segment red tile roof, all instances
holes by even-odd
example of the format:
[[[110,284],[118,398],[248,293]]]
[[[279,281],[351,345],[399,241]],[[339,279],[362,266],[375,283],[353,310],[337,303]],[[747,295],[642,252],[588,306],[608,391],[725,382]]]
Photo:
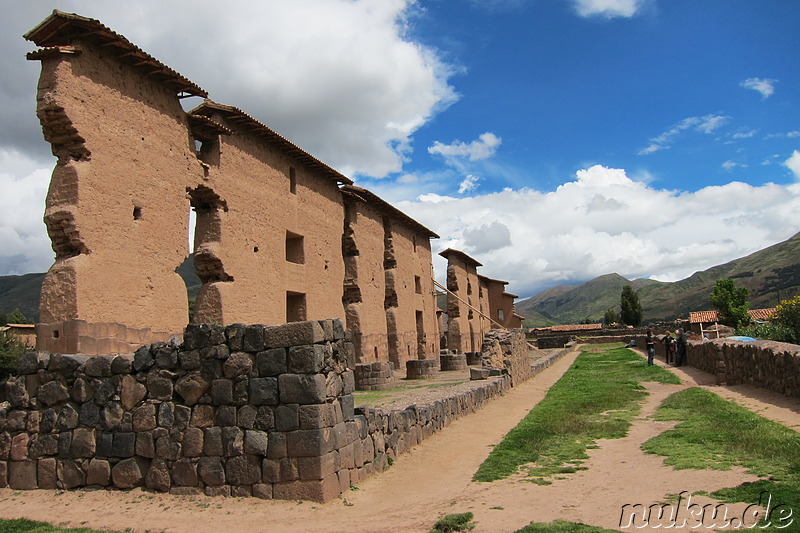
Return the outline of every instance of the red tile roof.
[[[689,319],[690,323],[711,323],[719,321],[719,315],[718,311],[714,310],[712,311],[706,311],[690,312]],[[774,308],[768,308],[766,309],[757,309],[749,310],[748,312],[753,319],[760,320],[766,320],[777,310]]]
[[[534,328],[534,330],[539,331],[549,331],[553,332],[570,331],[578,331],[597,330],[602,329],[602,324],[599,323],[595,324],[588,324],[566,325],[559,325],[547,327],[539,328]]]

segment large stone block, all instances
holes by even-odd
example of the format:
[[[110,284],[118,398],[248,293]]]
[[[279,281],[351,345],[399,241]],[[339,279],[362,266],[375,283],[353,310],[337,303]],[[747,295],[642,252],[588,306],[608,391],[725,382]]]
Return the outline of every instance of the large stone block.
[[[45,458],[37,461],[37,483],[39,489],[48,489],[52,490],[57,488],[57,464],[55,458]]]
[[[175,385],[175,390],[183,399],[185,404],[189,406],[194,406],[208,390],[210,386],[209,381],[198,371],[194,371],[178,379]]]
[[[87,485],[86,484],[86,474],[76,462],[71,460],[59,460],[57,464],[57,476],[58,480],[65,489],[71,489]]]
[[[21,490],[33,490],[38,487],[37,480],[37,461],[13,461],[8,463],[8,484],[10,488]]]
[[[133,410],[132,417],[133,430],[137,432],[148,431],[157,428],[157,420],[156,416],[157,410],[156,405],[152,403],[146,403]]]
[[[287,364],[289,373],[302,374],[313,374],[321,372],[324,366],[325,346],[312,344],[310,345],[302,345],[289,347],[288,352]]]
[[[279,381],[284,375],[277,379],[273,377],[253,378],[249,378],[249,400],[252,405],[277,405],[279,400]],[[294,402],[284,402],[287,403],[296,403]]]
[[[22,461],[27,460],[29,455],[28,448],[30,437],[25,433],[16,434],[11,440],[10,453],[10,459],[13,461]]]
[[[301,404],[317,404],[324,403],[326,398],[326,381],[324,376],[320,374],[284,374],[278,377],[278,384],[280,391],[280,399],[281,403],[288,404],[294,403]]]
[[[242,340],[242,350],[253,353],[259,352],[264,350],[266,346],[265,332],[266,327],[262,325],[252,325],[245,328]]]
[[[244,433],[239,427],[222,427],[222,437],[223,455],[227,457],[238,456],[244,454]]]
[[[252,374],[254,366],[252,356],[244,352],[234,352],[223,362],[223,373],[226,378],[233,378],[239,376]]]
[[[276,483],[273,487],[273,498],[278,499],[301,500],[308,500],[320,502],[327,502],[337,497],[340,493],[340,487],[338,477],[335,473],[322,480],[306,481],[295,481]]]
[[[142,486],[149,467],[149,462],[139,457],[134,457],[120,461],[112,468],[112,479],[115,486],[122,489],[130,489],[135,487]]]
[[[86,483],[88,485],[92,485],[109,486],[111,479],[111,466],[108,461],[101,459],[93,459],[88,463]]]
[[[198,481],[197,464],[187,458],[183,458],[176,461],[172,466],[172,481],[175,486],[193,487],[198,485]]]
[[[292,457],[299,457],[320,456],[330,452],[335,449],[336,440],[332,428],[320,428],[322,429],[304,430],[299,430],[286,433],[288,454]]]
[[[185,431],[182,443],[183,457],[198,457],[203,455],[204,439],[204,431],[199,428],[189,428]]]
[[[299,429],[317,429],[325,427],[333,427],[336,423],[336,418],[334,406],[328,403],[322,404],[312,404],[300,406],[299,413]]]
[[[317,321],[306,321],[302,322],[294,322],[277,326],[273,326],[265,328],[265,340],[267,348],[287,348],[293,346],[306,345],[324,342],[325,338],[323,327]]]
[[[82,370],[87,376],[96,377],[111,377],[112,375],[111,365],[112,361],[111,357],[98,355],[89,358],[84,364]]]
[[[199,459],[198,466],[198,473],[203,482],[207,485],[212,486],[220,486],[224,485],[226,481],[225,472],[221,461],[219,457],[203,457]]]
[[[299,457],[297,460],[299,475],[301,480],[321,480],[333,474],[339,470],[339,459],[338,452],[334,451],[322,456],[314,457]]]
[[[17,366],[17,374],[20,375],[35,374],[38,370],[47,368],[50,360],[50,355],[48,352],[41,351],[37,352],[29,352],[20,356]]]
[[[266,431],[252,430],[246,430],[244,438],[244,453],[251,455],[255,455],[266,456],[268,451],[268,435]]]
[[[37,398],[46,406],[53,406],[67,401],[70,397],[69,389],[59,381],[54,380],[39,387]]]
[[[293,431],[299,429],[299,404],[288,404],[286,405],[280,405],[275,408],[275,426],[278,431]]]
[[[229,484],[233,486],[243,486],[252,485],[261,481],[261,458],[251,455],[241,455],[232,458],[227,461],[225,468],[226,478]]]
[[[70,458],[90,458],[95,456],[96,448],[96,430],[93,428],[78,428],[74,430],[70,448]]]
[[[148,397],[152,399],[164,401],[171,401],[174,387],[169,371],[163,370],[152,371],[147,374],[146,385],[148,393]]]
[[[211,382],[210,394],[213,404],[219,406],[229,406],[233,401],[233,381],[230,379],[217,379]]]
[[[208,428],[213,425],[215,417],[215,408],[210,405],[200,404],[202,405],[196,405],[192,410],[192,414],[190,423],[190,427]]]
[[[161,459],[155,459],[152,462],[145,476],[144,483],[147,489],[162,492],[169,492],[171,487],[171,478],[169,469],[166,462]]]
[[[136,443],[136,433],[132,432],[116,432],[113,437],[112,452],[114,457],[125,458],[131,457],[135,455]]]
[[[121,403],[126,410],[132,410],[140,401],[144,399],[147,393],[147,390],[145,386],[137,381],[132,375],[122,375],[120,378],[120,399]]]
[[[287,352],[285,348],[274,348],[272,349],[263,351],[257,353],[255,358],[256,362],[256,368],[259,375],[263,377],[270,377],[279,375],[287,372]]]

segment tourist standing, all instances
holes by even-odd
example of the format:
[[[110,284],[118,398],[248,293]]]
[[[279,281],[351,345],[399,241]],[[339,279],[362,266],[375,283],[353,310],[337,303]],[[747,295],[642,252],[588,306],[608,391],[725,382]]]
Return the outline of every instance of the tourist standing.
[[[648,366],[652,366],[654,364],[655,348],[655,339],[652,334],[651,330],[647,330],[646,337],[646,346],[648,361]]]
[[[674,364],[675,360],[675,346],[671,335],[668,331],[663,338],[662,341],[665,351],[665,358],[666,364]]]
[[[677,350],[676,358],[676,362],[675,366],[681,367],[686,359],[686,352],[687,342],[686,337],[682,328],[677,330],[677,337],[675,341]]]

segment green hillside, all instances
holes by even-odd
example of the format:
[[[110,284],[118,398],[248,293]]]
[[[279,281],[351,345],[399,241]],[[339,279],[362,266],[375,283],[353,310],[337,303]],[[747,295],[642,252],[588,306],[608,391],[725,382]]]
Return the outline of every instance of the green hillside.
[[[712,309],[708,298],[717,278],[732,278],[741,286],[747,287],[751,292],[750,308],[761,308],[774,307],[782,300],[790,298],[800,293],[800,232],[788,240],[742,258],[694,274],[688,278],[674,283],[666,283],[642,279],[630,281],[617,274],[608,274],[574,287],[560,286],[542,292],[533,297],[516,303],[518,312],[526,317],[525,325],[529,327],[551,325],[547,321],[562,324],[578,323],[587,320],[599,323],[609,306],[619,312],[620,294],[624,285],[630,284],[639,294],[645,320],[685,318],[690,311],[707,310]]]

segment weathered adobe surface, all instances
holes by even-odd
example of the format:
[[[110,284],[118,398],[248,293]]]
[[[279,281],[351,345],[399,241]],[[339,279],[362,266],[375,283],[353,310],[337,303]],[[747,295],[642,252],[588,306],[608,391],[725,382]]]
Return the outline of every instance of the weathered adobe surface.
[[[347,365],[355,358],[351,342],[340,320],[296,322],[280,326],[194,325],[186,328],[183,344],[156,343],[140,348],[134,355],[99,356],[62,355],[34,352],[22,357],[18,374],[7,386],[8,407],[0,409],[0,485],[20,489],[47,489],[92,486],[127,489],[142,486],[152,490],[183,494],[225,495],[283,499],[331,500],[368,475],[381,471],[394,458],[464,414],[470,413],[512,386],[507,374],[424,404],[393,411],[353,407],[354,374]]]
[[[437,336],[429,239],[436,235],[390,206],[391,213],[346,216],[340,186],[351,181],[240,110],[208,100],[187,114],[180,105],[180,95],[206,96],[205,92],[95,20],[56,11],[25,36],[44,47],[28,56],[42,62],[37,111],[45,136],[58,160],[50,186],[45,219],[57,259],[43,281],[38,348],[61,352],[95,354],[132,351],[140,344],[180,334],[189,317],[186,290],[175,270],[188,254],[189,210],[198,216],[194,235],[196,272],[203,283],[195,304],[195,321],[225,324],[265,322],[270,324],[345,316],[356,336],[360,359],[401,362],[409,358],[435,357]],[[356,249],[343,247],[343,225],[345,236]],[[386,203],[366,191],[373,198],[368,204]]]

